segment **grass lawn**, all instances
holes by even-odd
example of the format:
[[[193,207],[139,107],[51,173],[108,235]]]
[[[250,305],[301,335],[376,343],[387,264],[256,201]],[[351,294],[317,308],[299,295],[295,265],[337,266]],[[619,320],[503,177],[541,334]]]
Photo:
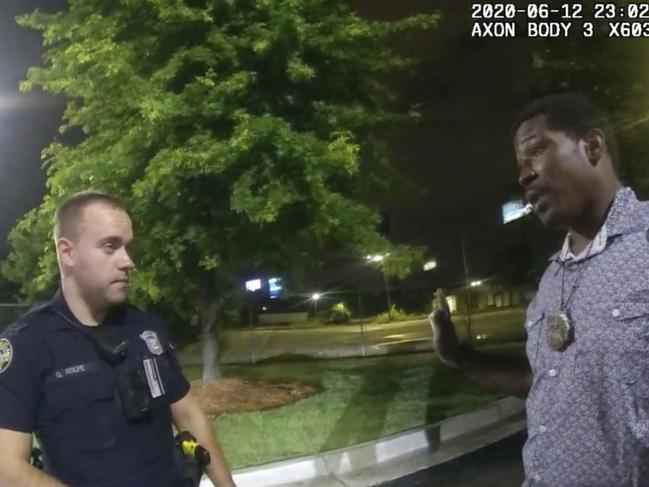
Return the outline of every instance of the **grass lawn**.
[[[321,393],[290,405],[271,410],[220,415],[215,421],[220,440],[233,469],[340,448],[375,439],[478,408],[503,396],[485,391],[458,372],[442,366],[433,353],[413,354],[339,360],[275,362],[252,365],[224,367],[224,376],[266,380],[296,380],[317,385],[322,389]],[[200,367],[185,367],[189,379],[200,378]],[[508,349],[512,353],[522,353],[522,345]]]

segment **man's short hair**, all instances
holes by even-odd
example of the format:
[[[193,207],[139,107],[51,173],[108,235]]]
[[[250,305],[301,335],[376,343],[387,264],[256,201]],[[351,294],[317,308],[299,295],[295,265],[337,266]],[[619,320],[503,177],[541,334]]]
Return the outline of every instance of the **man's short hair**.
[[[126,210],[120,200],[106,193],[95,191],[83,191],[74,194],[68,197],[59,204],[55,212],[54,219],[54,237],[57,241],[61,236],[73,240],[77,237],[78,225],[82,217],[83,212],[86,207],[95,203],[101,203],[115,209]]]
[[[546,122],[549,129],[562,132],[573,138],[584,137],[589,129],[598,129],[603,132],[605,139],[605,145],[611,158],[616,173],[619,167],[619,151],[617,142],[612,129],[607,119],[601,111],[596,107],[584,96],[572,93],[565,93],[546,96],[533,101],[524,107],[516,116],[514,126],[514,133],[522,123],[538,115],[545,115]]]

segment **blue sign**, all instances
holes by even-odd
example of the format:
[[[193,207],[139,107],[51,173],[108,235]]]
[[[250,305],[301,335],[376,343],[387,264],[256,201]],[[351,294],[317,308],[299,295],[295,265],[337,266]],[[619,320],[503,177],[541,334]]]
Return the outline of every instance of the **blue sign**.
[[[525,216],[532,211],[531,205],[527,205],[521,200],[513,200],[503,205],[502,206],[502,217],[505,224]]]
[[[281,282],[281,278],[269,278],[268,281],[269,297],[272,299],[277,298],[281,293],[283,288]]]

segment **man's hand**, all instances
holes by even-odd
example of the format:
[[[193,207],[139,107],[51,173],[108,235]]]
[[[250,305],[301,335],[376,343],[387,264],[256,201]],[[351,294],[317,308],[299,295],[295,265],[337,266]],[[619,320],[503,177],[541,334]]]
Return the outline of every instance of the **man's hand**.
[[[532,380],[532,375],[529,364],[526,358],[521,356],[502,355],[490,355],[476,351],[465,346],[459,346],[454,327],[447,312],[436,310],[428,316],[433,332],[433,344],[435,351],[443,363],[463,370],[472,379],[487,388],[522,397],[526,396],[531,386]]]
[[[442,362],[446,364],[461,369],[460,350],[455,329],[447,313],[441,310],[437,310],[429,315],[429,320],[433,333],[433,347]]]

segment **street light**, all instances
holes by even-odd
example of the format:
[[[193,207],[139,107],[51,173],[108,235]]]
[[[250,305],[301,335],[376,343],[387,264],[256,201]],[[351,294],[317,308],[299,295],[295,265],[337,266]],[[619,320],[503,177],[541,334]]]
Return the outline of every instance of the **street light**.
[[[321,298],[321,294],[317,292],[312,294],[311,299],[313,302],[314,313],[314,317],[318,316],[317,315],[317,303],[320,298]]]
[[[392,306],[391,297],[386,274],[383,265],[383,261],[391,254],[386,253],[384,254],[371,254],[366,256],[366,260],[371,263],[378,265],[382,275],[386,297],[387,304],[388,308],[387,312],[388,314],[388,321],[391,321],[392,317]]]
[[[373,263],[379,263],[383,261],[383,260],[391,254],[388,253],[384,253],[386,254],[371,254],[366,256],[366,260]]]
[[[249,339],[251,358],[253,365],[256,361],[256,350],[254,334],[254,306],[256,301],[255,297],[257,293],[262,287],[262,280],[258,278],[244,282],[247,296],[249,333]],[[261,310],[266,311],[265,305]]]
[[[470,289],[483,285],[483,280],[473,280],[468,282],[466,289],[466,297],[467,301],[466,304],[465,309],[467,328],[467,337],[470,345],[472,341],[471,322],[471,313],[470,309],[471,305],[471,293]]]

